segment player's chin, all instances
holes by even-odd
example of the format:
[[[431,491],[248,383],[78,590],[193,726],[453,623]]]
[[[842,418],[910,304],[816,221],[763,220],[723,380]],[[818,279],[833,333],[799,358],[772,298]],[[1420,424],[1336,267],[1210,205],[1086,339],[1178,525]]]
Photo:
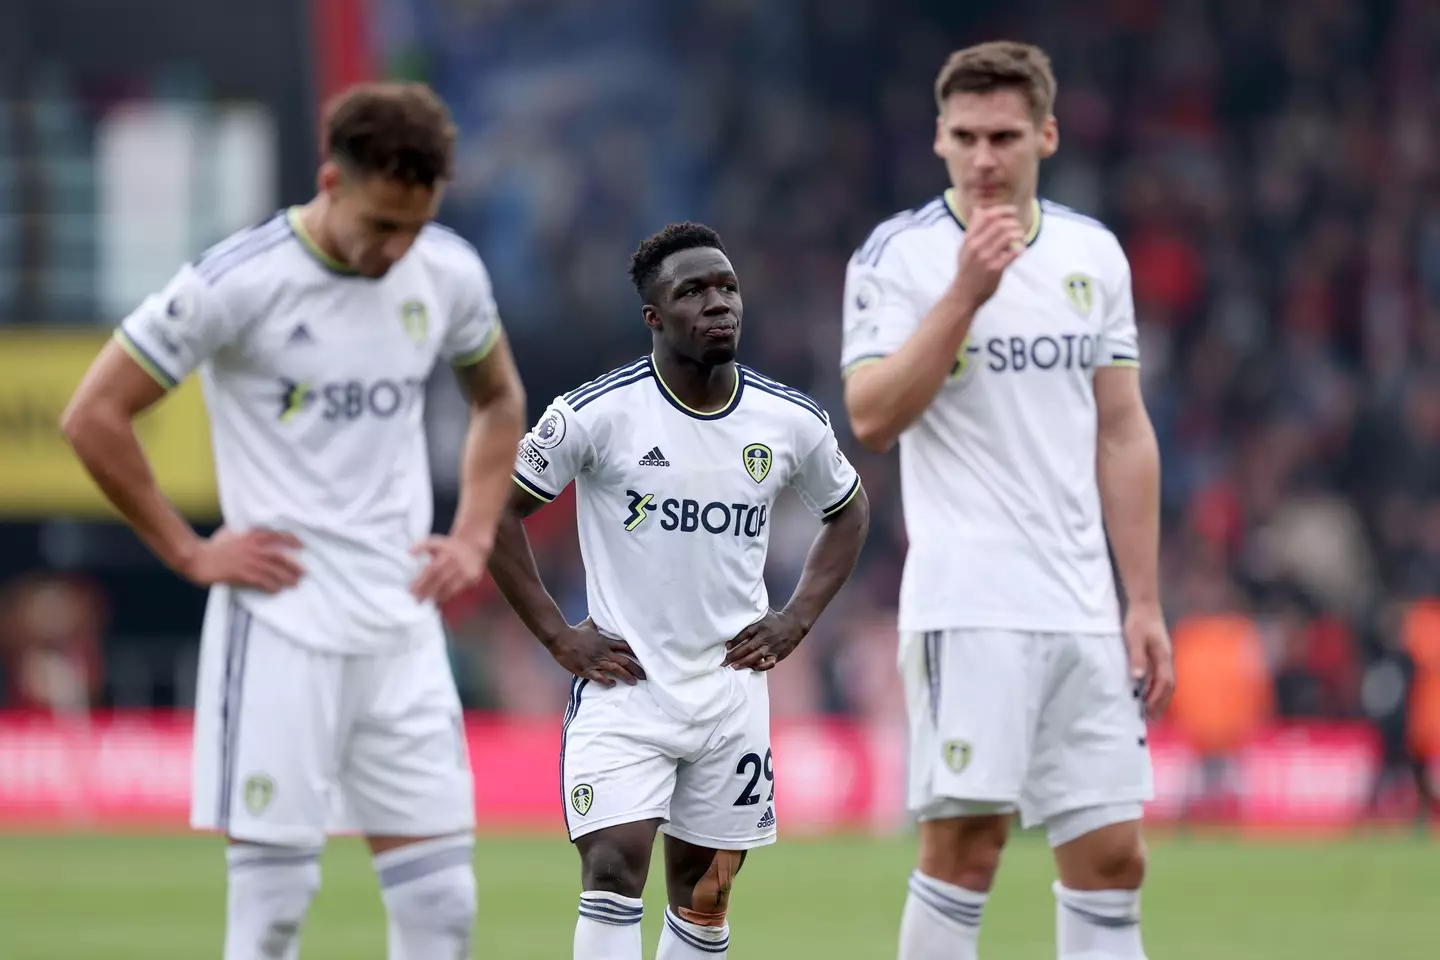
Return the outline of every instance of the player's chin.
[[[726,337],[712,337],[706,336],[700,347],[700,356],[701,362],[707,365],[718,365],[728,363],[734,360],[738,351],[738,334],[732,334]]]
[[[972,201],[977,208],[989,208],[1013,202],[1013,191],[1008,184],[1000,183],[975,184],[969,190]]]

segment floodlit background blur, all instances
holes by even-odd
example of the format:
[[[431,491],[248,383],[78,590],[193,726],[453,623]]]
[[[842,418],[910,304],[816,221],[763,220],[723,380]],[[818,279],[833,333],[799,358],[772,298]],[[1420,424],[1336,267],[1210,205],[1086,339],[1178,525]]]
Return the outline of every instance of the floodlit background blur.
[[[1403,823],[1421,815],[1422,761],[1440,758],[1440,11],[1431,0],[971,0],[965,3],[906,0],[194,0],[12,0],[0,6],[0,709],[0,823],[183,823],[188,730],[203,595],[167,573],[107,511],[64,447],[55,425],[68,394],[110,327],[186,258],[313,189],[316,103],[349,81],[375,75],[427,79],[450,103],[461,131],[458,173],[441,215],[487,258],[535,415],[552,396],[649,350],[625,267],[636,242],[671,219],[702,219],[721,231],[741,274],[748,306],[743,358],[822,401],[864,477],[876,515],[862,567],[809,639],[772,678],[784,819],[797,830],[840,823],[899,828],[903,709],[892,658],[903,536],[895,457],[864,454],[846,430],[837,368],[845,260],[883,217],[924,202],[947,184],[932,153],[932,77],[950,49],[1001,35],[1044,45],[1059,75],[1060,154],[1043,168],[1042,194],[1106,221],[1132,262],[1147,399],[1164,454],[1163,576],[1181,683],[1173,714],[1153,735],[1159,789],[1154,818],[1343,828],[1366,815]],[[476,797],[485,823],[557,825],[552,747],[567,680],[487,585],[448,609],[455,669],[487,767]],[[202,402],[192,384],[148,418],[145,439],[168,491],[204,529],[217,522]],[[531,523],[545,578],[573,621],[586,611],[569,496]],[[432,386],[429,419],[440,525],[452,512],[464,406],[443,372]],[[774,523],[769,583],[779,603],[795,582],[815,525],[793,500]]]

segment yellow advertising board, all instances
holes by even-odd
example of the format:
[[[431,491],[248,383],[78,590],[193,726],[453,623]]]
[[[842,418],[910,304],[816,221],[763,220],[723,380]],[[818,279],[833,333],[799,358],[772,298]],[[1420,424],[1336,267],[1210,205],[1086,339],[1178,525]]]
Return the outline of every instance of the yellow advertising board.
[[[104,327],[92,329],[31,330],[0,327],[0,518],[31,519],[51,517],[110,518],[117,516],[79,462],[58,428],[61,415],[84,373],[112,334]],[[182,513],[195,520],[218,520],[219,510],[207,416],[198,382],[192,376],[137,420],[137,432],[162,489]]]

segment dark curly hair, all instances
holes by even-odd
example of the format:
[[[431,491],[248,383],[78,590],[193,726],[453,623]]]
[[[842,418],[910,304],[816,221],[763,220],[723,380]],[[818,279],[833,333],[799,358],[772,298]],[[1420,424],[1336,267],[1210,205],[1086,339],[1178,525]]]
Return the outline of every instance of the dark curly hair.
[[[326,106],[321,145],[322,155],[360,176],[377,176],[427,188],[452,177],[456,129],[447,106],[426,84],[408,82],[377,82],[356,85],[335,96]]]
[[[675,253],[689,249],[704,248],[713,248],[724,254],[728,254],[718,233],[706,225],[692,222],[671,223],[660,231],[642,241],[632,257],[629,272],[630,278],[642,300],[648,301],[652,286],[657,279],[662,265],[666,258]]]

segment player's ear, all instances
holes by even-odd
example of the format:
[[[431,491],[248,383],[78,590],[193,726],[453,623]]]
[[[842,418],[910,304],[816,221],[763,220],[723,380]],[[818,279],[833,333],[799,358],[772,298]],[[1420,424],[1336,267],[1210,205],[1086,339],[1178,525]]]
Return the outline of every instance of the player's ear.
[[[332,160],[327,160],[322,163],[317,172],[317,187],[319,192],[332,195],[340,189],[344,180],[344,174],[339,165]]]
[[[1055,117],[1051,114],[1042,124],[1040,128],[1040,138],[1039,155],[1041,159],[1047,159],[1057,153],[1059,144],[1058,123]]]
[[[932,148],[936,156],[942,159],[945,157],[944,146],[944,137],[943,116],[937,113],[935,124],[935,136]]]
[[[642,308],[642,316],[647,327],[653,331],[660,331],[662,328],[662,322],[658,310],[652,305],[647,303]]]

